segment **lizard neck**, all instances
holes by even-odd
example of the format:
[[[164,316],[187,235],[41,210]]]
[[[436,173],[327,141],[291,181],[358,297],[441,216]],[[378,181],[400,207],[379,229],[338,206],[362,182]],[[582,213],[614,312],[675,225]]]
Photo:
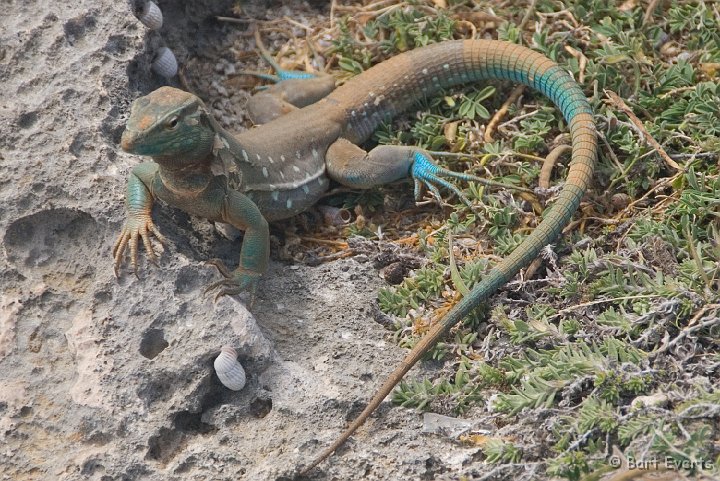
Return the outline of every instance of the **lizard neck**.
[[[161,159],[155,159],[160,166],[159,171],[160,177],[164,186],[169,190],[177,194],[190,195],[199,193],[204,191],[213,178],[214,175],[211,169],[209,160],[179,167],[171,166],[163,163]]]
[[[154,157],[154,161],[160,166],[159,172],[162,182],[167,189],[177,194],[188,195],[195,195],[205,190],[215,176],[211,167],[217,152],[228,141],[222,140],[231,136],[205,111],[204,117],[209,125],[201,123],[195,128],[202,129],[194,148],[187,150],[183,153],[181,161],[176,157]]]
[[[246,150],[244,146],[239,142],[235,135],[232,134],[223,128],[213,117],[208,114],[208,119],[212,128],[216,135],[213,150],[213,155],[216,155],[224,150],[230,150],[231,155],[239,159],[239,157],[242,151]]]

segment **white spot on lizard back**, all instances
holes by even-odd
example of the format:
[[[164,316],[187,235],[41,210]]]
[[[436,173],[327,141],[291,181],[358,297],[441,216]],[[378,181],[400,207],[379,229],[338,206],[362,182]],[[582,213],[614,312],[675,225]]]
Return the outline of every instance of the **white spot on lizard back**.
[[[262,170],[263,176],[267,178],[269,175],[268,171],[266,167],[263,167]]]
[[[295,172],[300,172],[300,168],[298,166],[294,166],[292,167]]]
[[[223,147],[222,140],[219,134],[216,134],[214,138],[212,150],[213,155],[217,155],[218,151],[222,149]]]
[[[279,191],[275,190],[276,191],[272,191],[271,196],[272,200],[274,201],[278,201],[279,195]]]
[[[246,150],[242,150],[242,155],[245,162],[249,162],[249,161],[248,152],[247,154]]]
[[[286,206],[289,210],[292,206],[292,200],[290,199],[288,199],[286,203]]]

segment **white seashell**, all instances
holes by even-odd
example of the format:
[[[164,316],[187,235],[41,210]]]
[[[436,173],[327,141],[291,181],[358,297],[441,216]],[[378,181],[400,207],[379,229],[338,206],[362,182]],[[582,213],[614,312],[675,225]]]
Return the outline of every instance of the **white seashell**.
[[[347,209],[324,205],[317,205],[316,207],[322,215],[325,223],[328,225],[339,226],[348,224],[352,219],[352,213]]]
[[[147,1],[144,5],[141,10],[136,13],[136,15],[140,22],[148,28],[152,30],[158,30],[162,27],[163,21],[163,15],[158,5],[151,1]]]
[[[244,386],[246,382],[246,375],[244,369],[237,360],[237,352],[231,347],[227,346],[223,346],[220,353],[214,362],[214,367],[219,379],[223,385],[232,390],[237,391],[241,390]]]
[[[165,47],[161,47],[157,52],[151,66],[152,70],[156,73],[166,78],[172,78],[177,74],[178,66],[175,56],[169,48]]]

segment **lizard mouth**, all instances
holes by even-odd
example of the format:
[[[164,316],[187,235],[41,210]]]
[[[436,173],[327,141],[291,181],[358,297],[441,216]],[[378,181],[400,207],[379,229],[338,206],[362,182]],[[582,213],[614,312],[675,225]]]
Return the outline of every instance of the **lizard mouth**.
[[[138,137],[134,133],[127,129],[122,134],[120,146],[126,152],[131,153],[135,153],[134,150]]]

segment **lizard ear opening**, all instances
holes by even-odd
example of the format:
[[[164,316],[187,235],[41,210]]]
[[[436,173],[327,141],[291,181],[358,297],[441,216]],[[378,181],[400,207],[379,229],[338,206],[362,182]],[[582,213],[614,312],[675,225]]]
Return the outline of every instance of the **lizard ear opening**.
[[[195,103],[190,110],[189,108],[184,114],[184,123],[191,126],[195,126],[199,124],[203,125],[205,127],[210,127],[210,125],[206,118],[209,115],[207,111],[201,103]]]

